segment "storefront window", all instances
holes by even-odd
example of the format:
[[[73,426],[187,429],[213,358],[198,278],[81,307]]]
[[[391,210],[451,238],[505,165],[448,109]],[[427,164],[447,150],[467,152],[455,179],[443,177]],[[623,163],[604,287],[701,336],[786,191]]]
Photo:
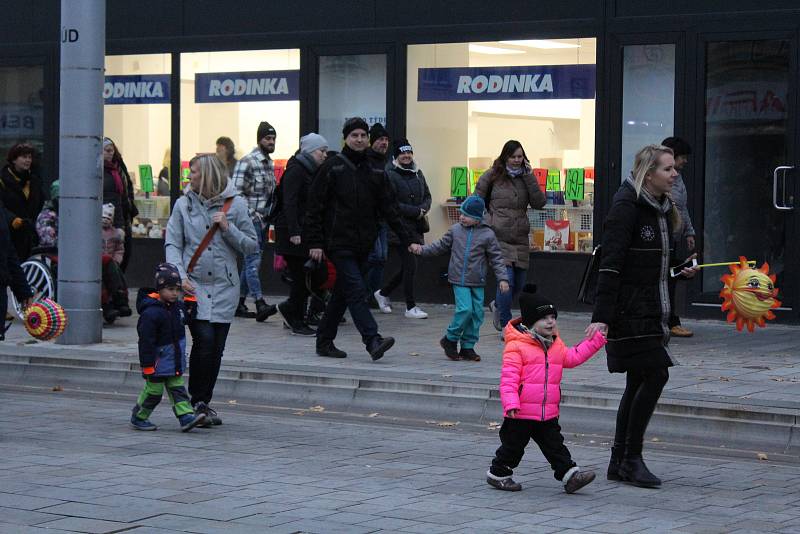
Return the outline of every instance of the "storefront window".
[[[299,79],[300,57],[299,49],[282,50],[261,50],[189,53],[181,54],[181,158],[182,188],[186,185],[189,159],[200,154],[215,153],[217,138],[226,137],[233,141],[237,161],[257,146],[257,132],[260,122],[267,121],[275,128],[277,136],[275,152],[271,156],[275,163],[276,175],[280,176],[288,160],[299,147]]]
[[[39,156],[43,155],[44,141],[43,100],[42,96],[43,88],[43,68],[39,66],[0,67],[0,157],[4,162],[10,148],[18,142],[25,141],[33,145],[36,149]],[[34,160],[34,172],[45,178],[42,174],[41,160]]]
[[[649,144],[658,144],[664,139],[673,135],[674,125],[675,59],[675,44],[653,44],[651,45],[626,45],[623,50],[623,101],[622,124],[622,151],[619,180],[630,173],[636,152],[642,147]]]
[[[582,39],[535,40],[421,45],[408,46],[407,132],[418,163],[427,176],[435,204],[442,206],[442,210],[432,210],[430,220],[433,235],[441,235],[457,218],[457,204],[473,190],[476,180],[499,154],[505,142],[514,138],[522,143],[542,190],[547,192],[548,203],[543,210],[529,210],[531,250],[591,252],[594,193],[595,76],[596,39]]]
[[[104,101],[104,135],[113,140],[123,158],[134,187],[134,201],[139,213],[133,221],[132,230],[134,238],[163,238],[169,214],[170,203],[169,190],[169,167],[171,136],[170,78],[171,68],[171,54],[107,56],[105,62],[106,76],[103,93]]]
[[[355,55],[323,56],[319,58],[319,133],[325,137],[334,149],[340,145],[342,126],[346,119],[353,117],[363,117],[370,126],[379,122],[386,126],[386,54],[373,54],[371,55]]]

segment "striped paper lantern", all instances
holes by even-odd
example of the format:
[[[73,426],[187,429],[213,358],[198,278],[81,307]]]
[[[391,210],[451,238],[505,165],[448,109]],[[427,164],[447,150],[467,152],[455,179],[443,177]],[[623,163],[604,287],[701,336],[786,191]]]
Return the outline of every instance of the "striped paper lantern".
[[[42,341],[47,341],[56,338],[62,334],[67,324],[67,317],[63,308],[53,300],[47,298],[36,302],[27,308],[24,321],[25,327],[28,333],[33,337]]]

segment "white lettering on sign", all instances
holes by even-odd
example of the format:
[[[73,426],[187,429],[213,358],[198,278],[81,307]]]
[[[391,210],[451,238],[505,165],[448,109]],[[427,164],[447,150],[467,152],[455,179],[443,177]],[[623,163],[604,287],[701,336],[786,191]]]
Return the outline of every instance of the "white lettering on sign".
[[[488,76],[484,75],[470,76],[465,75],[459,76],[456,93],[460,94],[500,93],[546,92],[553,93],[552,74],[546,74],[526,75],[492,75]]]
[[[164,98],[164,89],[161,82],[145,81],[138,82],[108,82],[104,83],[103,96],[104,99],[135,98]]]
[[[220,79],[210,79],[208,96],[213,97],[238,96],[245,95],[249,96],[262,95],[270,95],[289,94],[288,82],[284,76],[280,78],[250,78],[244,79],[240,78],[219,80]]]

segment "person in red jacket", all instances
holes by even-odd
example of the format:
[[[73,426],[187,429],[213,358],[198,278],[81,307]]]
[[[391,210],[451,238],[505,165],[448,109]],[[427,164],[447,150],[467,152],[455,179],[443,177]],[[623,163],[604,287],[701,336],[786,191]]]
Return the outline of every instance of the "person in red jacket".
[[[505,417],[499,433],[501,444],[487,473],[487,482],[495,488],[507,491],[519,491],[523,487],[511,478],[513,471],[519,464],[530,439],[534,440],[552,467],[556,479],[563,482],[566,493],[573,493],[594,480],[595,472],[579,470],[565,445],[558,420],[561,391],[560,386],[563,369],[576,367],[589,359],[606,344],[605,336],[598,331],[574,347],[567,347],[557,334],[557,311],[553,303],[535,292],[537,287],[528,283],[520,295],[519,300],[522,316],[509,322],[504,329],[505,346],[501,371],[500,394]]]

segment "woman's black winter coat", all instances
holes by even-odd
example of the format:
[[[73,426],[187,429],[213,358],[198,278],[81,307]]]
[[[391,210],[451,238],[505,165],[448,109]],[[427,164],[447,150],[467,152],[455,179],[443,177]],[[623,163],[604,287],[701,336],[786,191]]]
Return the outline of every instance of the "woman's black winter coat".
[[[275,221],[276,241],[276,253],[286,256],[293,256],[308,257],[308,246],[301,240],[301,245],[295,245],[290,242],[290,236],[302,236],[306,210],[306,199],[310,185],[317,167],[316,163],[310,155],[299,153],[292,157],[287,163],[286,169],[276,190],[277,198],[276,209],[278,213]]]
[[[402,221],[412,243],[424,244],[424,234],[427,230],[423,226],[426,222],[419,217],[421,208],[428,214],[431,206],[431,195],[422,171],[418,169],[415,162],[412,169],[403,168],[395,162],[391,162],[387,167],[386,171],[395,194]],[[389,243],[396,245],[401,244],[396,234],[389,229]]]
[[[666,196],[657,200],[645,190],[637,197],[632,181],[625,180],[615,195],[603,229],[602,250],[595,306],[592,321],[605,323],[609,326],[607,347],[608,365],[610,372],[623,372],[633,369],[672,366],[666,346],[669,340],[668,318],[670,313],[670,305],[667,282],[670,266],[674,264],[672,244],[672,226],[670,220],[672,201]]]
[[[12,174],[10,163],[0,170],[0,199],[5,207],[9,226],[15,218],[23,219],[23,226],[17,230],[10,227],[10,237],[20,261],[25,261],[30,254],[32,247],[38,243],[38,238],[35,231],[35,222],[42,208],[44,201],[41,179],[37,175],[30,172],[14,172],[23,182],[18,182]],[[25,196],[23,189],[25,181],[29,184],[29,195]]]

